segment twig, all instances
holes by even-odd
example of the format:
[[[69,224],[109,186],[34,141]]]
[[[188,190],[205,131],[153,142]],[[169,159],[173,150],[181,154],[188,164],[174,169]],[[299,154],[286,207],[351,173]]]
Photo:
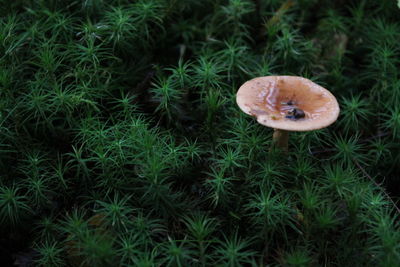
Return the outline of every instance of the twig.
[[[281,17],[294,5],[295,5],[295,1],[291,0],[288,0],[282,4],[280,8],[276,11],[274,16],[268,20],[265,24],[265,28],[267,29],[269,28],[280,21]]]
[[[382,132],[384,133],[380,133],[374,136],[361,140],[361,142],[366,142],[373,139],[380,137],[382,137],[387,136],[391,134],[390,132]]]
[[[353,159],[353,160],[357,167],[361,170],[364,175],[365,176],[377,186],[383,193],[391,202],[394,206],[397,212],[400,214],[400,210],[399,208],[393,200],[385,190],[385,189],[376,182],[365,170],[357,161],[358,160]]]
[[[332,152],[336,150],[333,148],[329,148],[321,150],[313,151],[312,152],[310,147],[309,150],[309,151],[311,155],[319,154],[321,153]]]

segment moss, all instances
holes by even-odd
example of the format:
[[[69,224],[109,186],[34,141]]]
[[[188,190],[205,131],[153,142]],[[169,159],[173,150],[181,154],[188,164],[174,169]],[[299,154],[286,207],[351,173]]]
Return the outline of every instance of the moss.
[[[11,255],[37,265],[133,266],[263,266],[267,264],[295,266],[322,265],[366,265],[395,266],[400,260],[400,234],[397,203],[400,195],[399,168],[399,136],[400,67],[398,43],[400,34],[399,11],[394,0],[370,1],[291,1],[223,0],[219,1],[167,0],[119,0],[61,1],[21,0],[3,1],[0,10],[0,251],[6,251],[5,262],[13,262]],[[342,109],[338,122],[323,130],[291,135],[289,155],[270,150],[272,130],[258,124],[240,111],[235,102],[236,91],[244,81],[263,75],[297,75],[306,77],[330,90],[337,98]],[[101,218],[101,223],[93,223],[93,218]]]

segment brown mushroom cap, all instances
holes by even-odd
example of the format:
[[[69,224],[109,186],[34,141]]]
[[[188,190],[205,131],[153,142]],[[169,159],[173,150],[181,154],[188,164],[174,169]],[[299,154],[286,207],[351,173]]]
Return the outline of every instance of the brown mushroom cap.
[[[335,122],[339,114],[340,109],[336,99],[328,90],[303,77],[291,76],[266,76],[252,79],[243,84],[239,89],[237,93],[236,100],[239,107],[246,113],[256,117],[259,123],[272,128],[290,131],[309,131],[324,128]],[[293,114],[293,109],[299,110],[304,112],[303,117],[295,118],[288,114]]]

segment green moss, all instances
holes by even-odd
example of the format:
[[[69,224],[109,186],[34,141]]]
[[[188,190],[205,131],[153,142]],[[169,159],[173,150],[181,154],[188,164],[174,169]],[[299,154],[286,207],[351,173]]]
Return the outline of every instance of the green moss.
[[[395,266],[400,260],[399,196],[400,66],[398,43],[400,36],[399,10],[395,0],[314,1],[186,0],[115,0],[65,1],[19,0],[2,2],[0,8],[0,251],[6,251],[5,262],[13,262],[11,256],[27,250],[26,260],[39,266],[266,266],[334,266],[364,265]],[[291,134],[288,154],[269,150],[273,130],[262,126],[239,110],[235,102],[236,91],[245,80],[264,75],[297,75],[307,77],[327,88],[337,97],[341,107],[339,121],[324,130]]]

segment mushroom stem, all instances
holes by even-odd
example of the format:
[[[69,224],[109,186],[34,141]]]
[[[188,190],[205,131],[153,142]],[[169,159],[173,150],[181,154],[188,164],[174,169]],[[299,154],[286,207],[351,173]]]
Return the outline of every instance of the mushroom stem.
[[[273,142],[272,147],[281,149],[282,151],[287,152],[288,152],[288,145],[289,131],[277,129],[274,129],[273,138]]]

